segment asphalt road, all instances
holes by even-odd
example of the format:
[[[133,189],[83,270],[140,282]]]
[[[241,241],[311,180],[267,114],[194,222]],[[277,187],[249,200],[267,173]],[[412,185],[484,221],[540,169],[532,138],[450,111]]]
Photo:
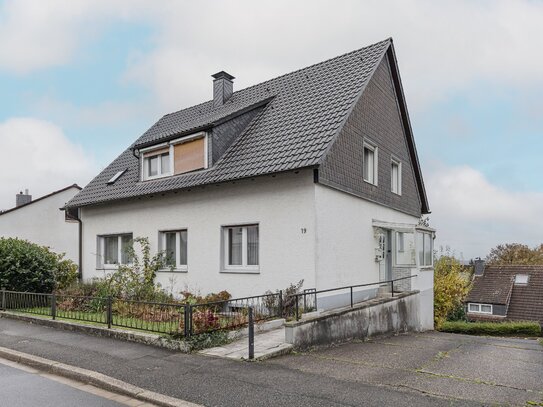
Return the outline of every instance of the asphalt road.
[[[41,376],[37,374],[26,372],[22,370],[4,365],[0,363],[0,405],[14,407],[34,407],[38,406],[47,407],[71,407],[75,406],[96,407],[122,407],[123,405],[58,382]]]
[[[474,406],[503,404],[524,406],[529,402],[543,402],[543,347],[533,340],[481,338],[439,333],[411,334],[365,342],[356,342],[256,363],[241,362],[193,354],[183,354],[148,346],[30,324],[24,322],[0,318],[0,346],[99,372],[149,390],[207,406],[309,406],[313,407],[346,406]]]

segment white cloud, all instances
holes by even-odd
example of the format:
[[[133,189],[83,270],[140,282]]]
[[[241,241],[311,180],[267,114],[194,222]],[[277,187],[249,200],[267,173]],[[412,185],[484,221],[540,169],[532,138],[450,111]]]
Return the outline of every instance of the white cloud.
[[[92,176],[96,174],[97,169],[92,159],[78,146],[70,142],[59,127],[49,122],[28,118],[12,118],[0,123],[0,149],[3,153],[0,162],[1,185],[0,190],[0,209],[7,209],[14,206],[16,193],[27,188],[35,198],[72,184],[77,183],[82,186],[90,180]]]
[[[491,248],[501,243],[516,242],[534,246],[543,243],[541,232],[543,228],[543,218],[540,213],[543,206],[543,193],[527,192],[516,192],[504,189],[492,184],[478,171],[468,166],[448,167],[441,165],[435,165],[425,171],[427,189],[432,213],[430,217],[432,226],[437,228],[437,245],[449,246],[458,253],[462,252],[465,259],[486,256]]]
[[[124,79],[150,88],[163,109],[170,110],[201,101],[210,96],[210,74],[222,69],[228,70],[237,77],[237,89],[300,67],[349,51],[390,36],[394,37],[404,84],[411,108],[421,108],[454,92],[471,88],[480,81],[488,81],[492,84],[532,87],[543,85],[543,54],[534,50],[543,49],[540,23],[543,19],[543,2],[524,0],[471,1],[391,0],[346,1],[316,0],[299,1],[281,0],[265,3],[243,0],[224,2],[201,1],[195,2],[166,0],[159,2],[140,1],[68,0],[7,0],[0,14],[0,67],[19,74],[69,62],[88,39],[99,35],[102,27],[119,21],[152,26],[151,49],[136,50],[127,60],[128,68]]]

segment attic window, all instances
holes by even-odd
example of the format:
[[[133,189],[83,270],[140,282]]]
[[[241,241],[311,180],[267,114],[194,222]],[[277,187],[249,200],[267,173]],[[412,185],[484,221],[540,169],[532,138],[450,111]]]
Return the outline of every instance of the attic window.
[[[527,285],[529,280],[529,275],[523,274],[517,274],[515,277],[515,285]]]
[[[171,162],[170,157],[170,147],[167,146],[159,149],[152,150],[143,154],[143,179],[148,180],[162,177],[167,176],[172,174]]]
[[[208,140],[206,132],[201,132],[192,135],[183,137],[157,146],[141,150],[141,155],[142,181],[173,175],[181,174],[197,170],[208,168],[208,150],[207,146]]]
[[[363,179],[370,184],[377,185],[378,175],[377,176],[378,164],[378,150],[376,146],[365,142],[363,149]]]
[[[126,169],[119,171],[107,182],[107,185],[110,185],[115,183],[126,171]]]

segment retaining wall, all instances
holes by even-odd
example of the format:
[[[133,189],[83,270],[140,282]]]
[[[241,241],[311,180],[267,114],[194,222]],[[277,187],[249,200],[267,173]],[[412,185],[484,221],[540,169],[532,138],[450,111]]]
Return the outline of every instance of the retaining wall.
[[[419,291],[406,292],[393,297],[376,298],[359,304],[355,304],[353,308],[347,307],[330,311],[322,312],[307,316],[301,320],[285,323],[285,332],[286,342],[293,344],[295,348],[302,349],[319,345],[328,345],[334,343],[347,341],[353,339],[364,339],[374,336],[420,330],[420,304]]]

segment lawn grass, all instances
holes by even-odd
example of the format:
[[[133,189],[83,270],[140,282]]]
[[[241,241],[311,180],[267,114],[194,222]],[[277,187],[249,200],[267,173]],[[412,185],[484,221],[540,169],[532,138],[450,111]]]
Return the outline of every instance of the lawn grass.
[[[163,334],[174,334],[179,332],[180,326],[179,321],[164,322],[162,321],[150,321],[139,318],[131,317],[126,317],[113,314],[112,322],[112,326],[119,328]],[[61,320],[71,322],[89,324],[102,327],[107,326],[106,312],[70,311],[65,311],[57,310],[56,320]],[[34,317],[40,317],[46,319],[51,319],[50,308],[28,308],[23,311],[19,310],[10,310],[10,312],[14,312],[18,314],[30,314]]]
[[[542,335],[541,327],[539,323],[531,321],[518,321],[496,322],[476,322],[454,321],[446,321],[438,330],[445,332],[466,334],[473,335],[502,336],[531,337],[538,337]]]

